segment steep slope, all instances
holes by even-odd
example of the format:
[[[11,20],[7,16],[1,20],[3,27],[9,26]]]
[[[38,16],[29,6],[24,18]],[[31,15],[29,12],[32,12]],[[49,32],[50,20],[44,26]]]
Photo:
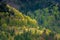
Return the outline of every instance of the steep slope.
[[[12,39],[13,36],[17,35],[25,31],[24,30],[26,30],[28,28],[29,29],[29,28],[34,28],[34,29],[37,29],[38,28],[38,25],[35,19],[32,19],[28,16],[23,15],[22,13],[17,10],[15,8],[11,7],[8,5],[7,4],[3,4],[1,3],[1,5],[0,5],[0,40],[8,40],[9,39],[9,40],[14,40]],[[11,37],[12,36],[12,37]],[[11,37],[11,38],[10,37]]]
[[[51,30],[56,32],[59,33],[60,33],[60,28],[59,30],[60,26],[60,11],[59,13],[60,8],[59,3],[60,5],[60,0],[5,0],[7,3],[12,6],[16,8],[17,9],[19,9],[22,13],[23,11],[23,15],[24,14],[31,17],[32,18],[36,20],[37,20],[37,22],[40,26],[45,27],[51,29]],[[4,0],[3,0],[3,1],[4,1]]]
[[[29,16],[22,15],[22,13],[19,12],[18,10],[15,9],[15,8],[13,8],[7,5],[8,8],[9,8],[9,11],[6,12],[0,12],[0,15],[2,17],[1,19],[6,20],[6,19],[3,18],[7,18],[7,19],[12,22],[12,21],[16,21],[15,23],[16,23],[16,26],[18,24],[20,25],[19,22],[23,25],[22,23],[24,23],[24,25],[27,25],[27,24],[32,25],[33,24],[33,27],[34,25],[36,26],[37,25],[37,23],[35,19],[32,19]],[[27,23],[28,21],[29,23]],[[13,24],[14,26],[15,24]],[[4,10],[3,11],[4,11]],[[1,20],[2,21],[2,20]],[[13,23],[14,23],[14,22]],[[24,22],[25,22],[25,23]],[[35,25],[36,24],[36,25]]]
[[[38,25],[37,21],[35,19],[32,19],[29,16],[24,15],[20,12],[14,8],[4,3],[3,4],[1,3],[1,5],[0,5],[0,40],[49,40],[49,39],[54,40],[56,36],[55,35],[51,30],[43,28],[42,29]],[[59,36],[56,37],[59,37],[60,38],[60,33]],[[41,29],[41,30],[40,30]],[[56,34],[57,35],[57,34]],[[55,36],[55,37],[54,37]]]

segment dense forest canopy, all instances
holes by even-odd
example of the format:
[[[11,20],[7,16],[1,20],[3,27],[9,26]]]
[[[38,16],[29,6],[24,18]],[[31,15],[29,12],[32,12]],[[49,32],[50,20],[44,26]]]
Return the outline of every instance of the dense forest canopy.
[[[19,11],[21,12],[25,15],[29,16],[33,19],[36,19],[39,25],[41,25],[43,28],[43,26],[50,29],[55,31],[59,33],[60,33],[58,29],[57,31],[58,28],[59,30],[60,22],[60,11],[59,13],[60,9],[60,5],[59,7],[60,1],[60,0],[7,0],[6,2],[10,5],[16,8],[17,9],[21,10]],[[57,26],[57,28],[56,30],[55,26]]]
[[[59,3],[60,5],[60,0],[0,0],[0,40],[60,40],[60,8]]]

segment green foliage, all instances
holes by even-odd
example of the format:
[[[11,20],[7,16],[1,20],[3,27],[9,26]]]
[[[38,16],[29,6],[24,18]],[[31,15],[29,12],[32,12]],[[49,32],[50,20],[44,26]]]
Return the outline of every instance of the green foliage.
[[[0,40],[8,40],[8,38],[5,32],[3,31],[1,32],[0,30]]]
[[[43,8],[43,9],[39,9],[31,13],[31,12],[28,13],[27,11],[28,16],[32,17],[32,18],[37,20],[37,22],[39,25],[51,29],[53,31],[57,32],[57,30],[60,30],[58,29],[60,25],[59,25],[60,23],[59,22],[60,21],[60,13],[58,9],[59,9],[58,4],[57,4],[51,7],[50,6],[46,8]],[[33,14],[32,16],[31,14]],[[58,33],[60,33],[59,31]],[[56,27],[53,27],[56,26]],[[57,27],[57,28],[56,27]],[[55,29],[56,28],[56,29]]]
[[[30,17],[22,14],[22,13],[19,12],[18,10],[16,10],[15,8],[9,6],[9,5],[6,5],[7,8],[9,8],[8,12],[5,12],[3,11],[3,12],[0,12],[0,40],[49,40],[49,38],[51,38],[51,40],[54,40],[54,36],[59,37],[55,35],[55,33],[53,31],[49,30],[50,29],[53,28],[53,26],[54,26],[54,28],[55,28],[55,25],[57,26],[57,24],[52,25],[56,20],[55,20],[55,15],[58,15],[59,13],[58,14],[54,13],[54,11],[53,11],[53,15],[49,15],[48,11],[49,11],[48,8],[41,10],[34,11],[35,14],[33,14],[33,18],[32,15],[30,15],[30,13],[28,15],[30,15],[32,18],[29,17]],[[48,27],[49,29],[45,29],[45,27]],[[40,25],[38,26],[38,23],[40,23]],[[42,26],[42,29],[40,30],[40,28]],[[56,27],[57,29],[58,27]],[[42,14],[40,15],[40,14]],[[35,20],[35,19],[37,19]],[[38,20],[36,21],[36,20]],[[39,21],[37,22],[37,21]],[[55,29],[57,31],[57,30]],[[58,29],[58,30],[60,30]],[[54,16],[53,15],[54,15]],[[41,21],[42,21],[42,22]],[[41,23],[40,23],[41,22]],[[42,24],[42,25],[41,25]],[[40,25],[41,25],[41,26]],[[52,26],[51,26],[52,25]],[[39,26],[40,26],[40,27]],[[44,28],[43,28],[44,27]],[[50,28],[49,27],[50,27]],[[58,32],[59,32],[59,31]]]

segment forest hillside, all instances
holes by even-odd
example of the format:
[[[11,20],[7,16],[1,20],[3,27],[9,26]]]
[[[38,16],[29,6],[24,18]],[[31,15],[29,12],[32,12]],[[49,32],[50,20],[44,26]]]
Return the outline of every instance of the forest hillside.
[[[48,23],[46,23],[47,20],[44,19],[44,17],[47,17],[45,15],[43,16],[43,14],[41,14],[42,20],[45,20],[45,24],[46,24],[45,26],[39,25],[38,21],[36,19],[30,16],[26,15],[18,11],[17,9],[14,8],[14,7],[12,7],[9,5],[3,2],[0,2],[0,40],[60,40],[60,34],[59,34],[59,31],[60,30],[59,27],[56,27],[58,25],[56,24],[56,26],[54,26],[54,28],[56,28],[56,32],[55,31],[47,27],[48,26],[47,24],[50,23],[51,20],[54,20],[54,18],[53,17],[57,16],[59,17],[58,14],[60,13],[57,11],[57,9],[55,11],[57,12],[57,14],[55,13],[55,15],[53,16],[51,14],[48,19],[49,20]],[[47,12],[49,11],[46,8]],[[50,14],[47,14],[47,16]],[[52,19],[49,19],[52,18]],[[57,20],[59,20],[57,19]],[[55,9],[55,8],[54,8]],[[36,12],[37,12],[37,11]],[[36,13],[37,14],[37,13]],[[53,22],[53,21],[52,21]],[[47,25],[47,26],[46,25]],[[46,26],[46,27],[45,26]],[[52,27],[53,28],[53,27]]]

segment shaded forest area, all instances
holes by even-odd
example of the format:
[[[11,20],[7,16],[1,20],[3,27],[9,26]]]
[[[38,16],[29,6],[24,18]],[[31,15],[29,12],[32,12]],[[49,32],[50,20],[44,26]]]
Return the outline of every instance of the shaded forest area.
[[[36,19],[38,23],[40,26],[48,28],[58,33],[60,33],[60,29],[59,31],[60,25],[60,11],[59,13],[60,9],[60,5],[58,4],[60,4],[60,0],[17,0],[19,1],[15,0],[7,0],[6,2],[10,5],[14,7],[19,10],[21,11],[19,12],[21,12],[25,15],[29,16],[33,19]],[[56,26],[57,26],[57,27],[56,28]]]
[[[48,6],[48,7],[44,7],[41,9],[37,7],[38,9],[35,10],[35,8],[33,7],[34,8],[34,11],[31,10],[31,11],[28,11],[26,13],[24,12],[24,13],[21,13],[22,11],[21,12],[15,9],[14,7],[9,6],[9,4],[6,3],[5,1],[0,0],[0,40],[60,40],[60,12],[59,12],[59,7],[58,6],[59,6],[59,4],[55,4],[51,7]],[[14,0],[11,0],[12,2],[14,2]],[[24,3],[26,2],[21,0]],[[18,2],[17,6],[20,3]],[[30,1],[27,0],[29,3]],[[17,1],[15,3],[17,3]],[[34,1],[31,1],[34,2]],[[44,1],[44,0],[43,0]],[[40,2],[39,2],[40,3]],[[27,5],[27,4],[26,4]],[[43,4],[42,4],[43,5]],[[30,7],[30,6],[29,6]],[[24,9],[24,8],[23,8]],[[27,8],[26,8],[27,9]],[[30,10],[30,9],[29,10]],[[24,10],[23,10],[24,11]],[[27,13],[27,14],[26,14]]]

